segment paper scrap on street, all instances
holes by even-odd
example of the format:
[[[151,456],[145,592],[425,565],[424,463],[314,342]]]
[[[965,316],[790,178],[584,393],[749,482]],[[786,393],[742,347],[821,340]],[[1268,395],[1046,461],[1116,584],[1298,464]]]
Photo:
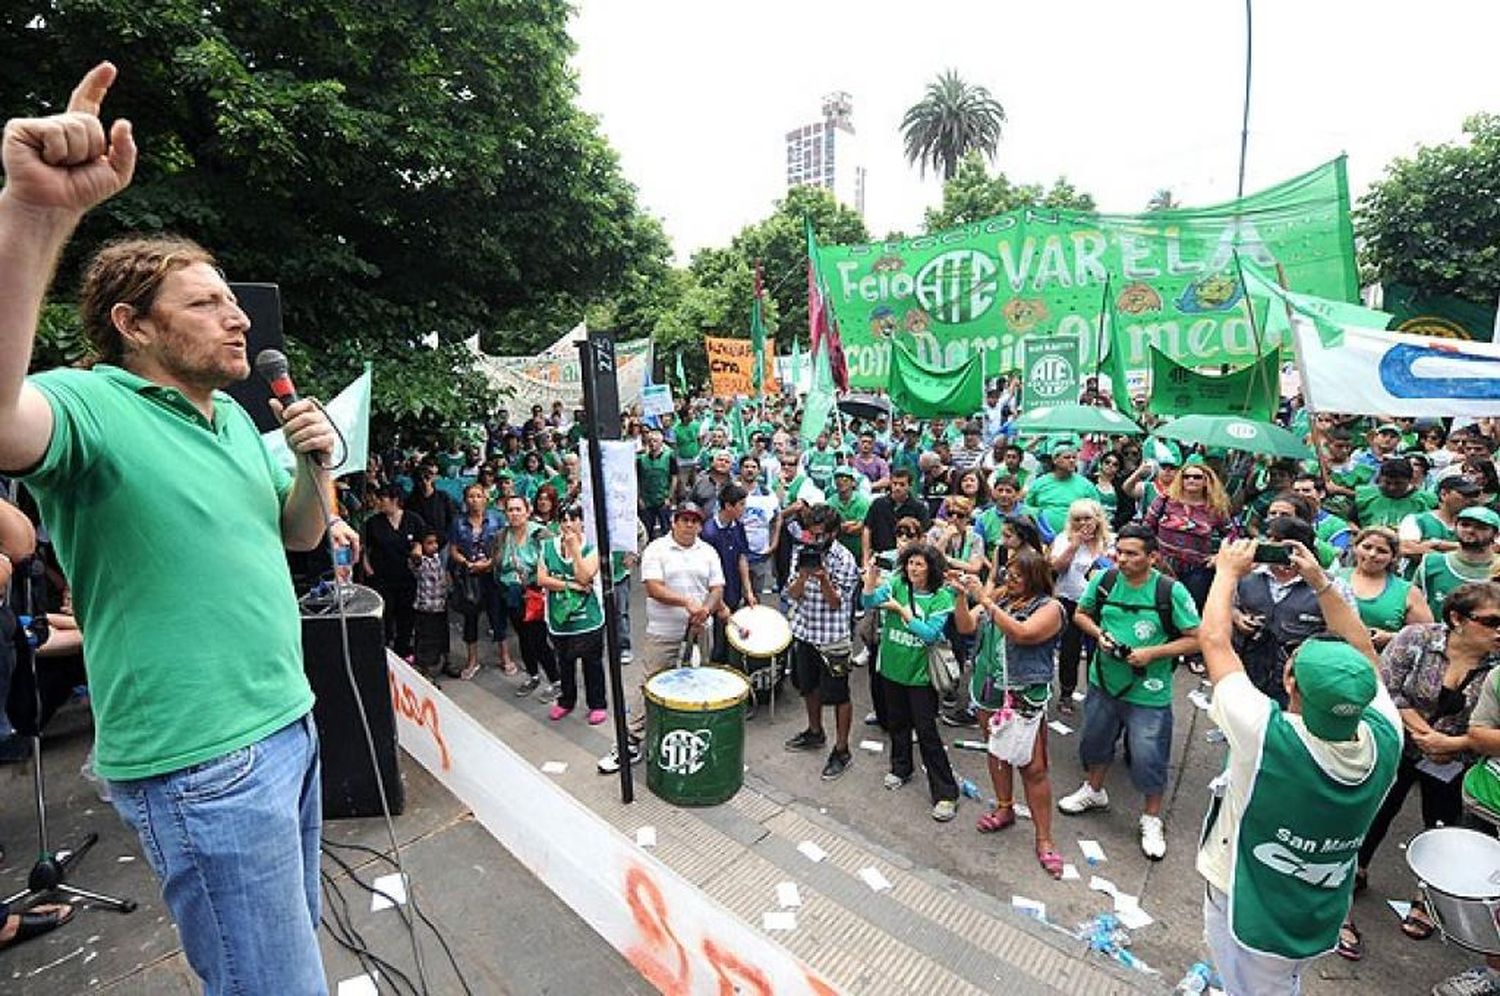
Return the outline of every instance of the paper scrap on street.
[[[892,884],[876,867],[870,866],[858,870],[859,877],[874,891],[885,891],[892,888]]]
[[[1069,735],[1073,732],[1073,728],[1062,722],[1057,720],[1053,720],[1048,723],[1049,728],[1058,734],[1064,736]]]
[[[129,863],[135,861],[135,857],[131,855],[124,855],[117,858],[117,863]]]
[[[827,856],[826,852],[814,842],[808,841],[803,841],[798,845],[797,850],[810,860],[816,863],[824,860]]]
[[[638,846],[644,848],[657,846],[657,832],[655,826],[643,826],[637,829],[636,836],[636,842]]]
[[[363,974],[351,978],[338,981],[336,991],[336,996],[379,996],[379,991],[375,979],[379,977],[377,972],[375,975]]]
[[[777,884],[776,891],[778,905],[784,909],[799,908],[802,904],[799,889],[795,882],[782,882]]]
[[[1105,893],[1114,896],[1118,890],[1113,882],[1096,875],[1090,877],[1088,885],[1091,890]]]
[[[1012,906],[1017,911],[1040,920],[1046,920],[1046,908],[1045,903],[1019,895],[1014,895],[1012,899]]]
[[[1201,710],[1207,711],[1210,707],[1211,703],[1208,697],[1200,690],[1195,689],[1189,692],[1187,696],[1192,704]]]
[[[1135,902],[1123,905],[1119,902],[1122,897],[1116,896],[1116,915],[1120,923],[1129,930],[1137,930],[1149,925],[1154,922],[1154,918],[1147,913]]]
[[[1017,802],[1012,806],[1014,811],[1018,817],[1029,820],[1032,818],[1032,813],[1029,807],[1025,803]]]
[[[1066,881],[1071,880],[1079,880],[1081,877],[1076,865],[1069,863],[1064,863],[1062,872],[1061,879]]]
[[[762,924],[764,931],[793,931],[797,929],[796,913],[790,911],[770,911],[763,913]]]
[[[556,761],[547,761],[542,764],[541,771],[547,774],[561,774],[565,772],[568,766],[566,762]]]
[[[371,908],[372,912],[390,908],[397,904],[405,904],[407,898],[405,878],[399,873],[393,873],[375,878],[372,885],[375,892],[372,896]]]
[[[1399,919],[1404,921],[1410,913],[1412,903],[1408,901],[1387,900],[1387,904]]]
[[[861,740],[859,746],[862,750],[874,753],[878,753],[883,752],[884,746],[882,742],[874,740]]]
[[[1091,840],[1080,840],[1078,844],[1086,860],[1092,863],[1099,863],[1106,862],[1107,858],[1102,848],[1097,841]]]

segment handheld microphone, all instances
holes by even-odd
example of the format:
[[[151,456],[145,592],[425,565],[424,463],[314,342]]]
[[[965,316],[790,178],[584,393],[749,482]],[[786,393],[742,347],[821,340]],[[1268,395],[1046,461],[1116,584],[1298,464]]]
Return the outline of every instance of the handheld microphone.
[[[278,350],[269,348],[258,352],[255,361],[255,370],[267,382],[274,396],[285,408],[300,399],[290,375],[288,361],[284,354]]]

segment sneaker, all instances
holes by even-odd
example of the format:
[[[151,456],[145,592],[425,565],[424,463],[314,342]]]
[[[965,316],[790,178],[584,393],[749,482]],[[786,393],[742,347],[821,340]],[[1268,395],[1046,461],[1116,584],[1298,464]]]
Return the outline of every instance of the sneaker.
[[[621,665],[627,665],[632,663],[633,658],[631,650],[629,648],[621,650],[620,655]]]
[[[610,774],[617,773],[620,769],[619,755],[617,747],[612,747],[609,752],[598,760],[596,767],[600,774]],[[639,744],[632,740],[629,744],[629,761],[633,766],[642,760],[642,752]]]
[[[850,752],[834,750],[830,755],[822,771],[821,776],[823,780],[828,781],[836,780],[844,774],[852,764],[852,756]]]
[[[822,732],[814,732],[810,730],[804,730],[784,742],[785,750],[792,751],[799,751],[815,749],[821,749],[826,743],[826,735]]]
[[[872,711],[865,715],[863,722],[865,726],[878,726],[880,725],[877,713]]]
[[[1143,854],[1152,861],[1159,861],[1165,856],[1167,848],[1164,832],[1164,825],[1162,819],[1158,816],[1143,814],[1140,818],[1139,828],[1140,836],[1140,844]]]
[[[537,701],[544,703],[556,702],[561,692],[555,684],[550,683],[537,694]]]
[[[859,649],[851,656],[851,664],[855,667],[865,667],[869,663],[870,651],[867,645],[861,645]]]
[[[470,680],[479,672],[481,665],[477,660],[465,664],[458,676],[462,680]]]
[[[532,675],[527,678],[516,688],[515,693],[516,697],[526,697],[536,690],[540,684],[540,676]]]
[[[588,725],[595,726],[605,723],[609,715],[605,709],[594,709],[589,711],[587,718]]]
[[[945,709],[940,712],[939,717],[940,721],[947,726],[959,728],[968,727],[977,727],[978,723],[977,715],[966,710],[952,709]]]
[[[1435,985],[1431,991],[1434,996],[1500,996],[1500,974],[1484,966],[1478,966],[1452,976]]]
[[[940,822],[948,822],[954,819],[956,815],[958,804],[956,800],[941,800],[934,804],[931,813],[933,820]]]
[[[911,779],[910,775],[904,777],[888,771],[883,778],[883,785],[885,789],[893,791],[901,788]]]
[[[559,704],[553,704],[548,714],[549,720],[553,721],[557,721],[562,719],[571,713],[572,709],[568,707],[564,707]]]
[[[1077,815],[1093,809],[1106,809],[1109,804],[1108,794],[1103,788],[1095,792],[1086,781],[1078,790],[1057,800],[1057,808],[1064,813]]]

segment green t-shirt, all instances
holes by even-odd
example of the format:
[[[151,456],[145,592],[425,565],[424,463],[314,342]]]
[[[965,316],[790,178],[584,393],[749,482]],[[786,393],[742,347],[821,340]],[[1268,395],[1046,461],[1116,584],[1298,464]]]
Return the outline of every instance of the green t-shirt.
[[[814,448],[807,451],[805,458],[805,466],[807,474],[814,484],[827,494],[832,491],[832,472],[837,463],[838,453],[834,448],[822,449]]]
[[[842,500],[836,492],[825,497],[825,502],[839,513],[842,522],[863,522],[871,504],[871,497],[855,489],[847,503]],[[860,561],[862,550],[862,537],[860,533],[845,533],[840,531],[837,538],[855,557],[856,563]]]
[[[647,451],[637,455],[637,467],[641,501],[648,507],[657,507],[663,505],[667,500],[673,475],[674,457],[670,449],[663,447],[659,455],[653,458]]]
[[[1407,596],[1412,583],[1393,574],[1388,576],[1387,583],[1375,597],[1367,598],[1356,595],[1356,607],[1360,620],[1366,627],[1391,632],[1399,631],[1405,624]],[[1336,572],[1336,576],[1352,583],[1353,568],[1345,568]]]
[[[548,632],[554,635],[574,635],[591,632],[604,624],[603,609],[593,587],[588,591],[548,591],[546,595],[546,620]],[[573,563],[562,556],[560,539],[549,539],[543,545],[543,561],[551,577],[571,580],[576,577]],[[586,543],[579,554],[586,557],[595,549]]]
[[[1430,510],[1435,504],[1435,497],[1427,492],[1413,491],[1400,498],[1390,498],[1383,494],[1377,485],[1369,484],[1356,487],[1354,500],[1355,518],[1363,528],[1382,526],[1395,529],[1406,516]]]
[[[1099,499],[1098,490],[1092,481],[1076,473],[1063,480],[1058,479],[1055,474],[1049,473],[1040,476],[1033,480],[1027,490],[1025,498],[1027,503],[1038,510],[1053,533],[1060,533],[1065,525],[1069,508],[1074,501],[1081,499]]]
[[[888,680],[907,686],[922,686],[929,683],[927,652],[928,644],[909,630],[900,615],[887,611],[883,613],[877,668],[880,674]],[[883,593],[903,605],[911,603],[915,617],[940,625],[953,610],[954,592],[945,586],[929,594],[918,593],[909,595],[909,587],[904,579],[897,577],[874,593],[878,600]]]
[[[1459,559],[1457,551],[1440,552],[1434,551],[1423,555],[1416,574],[1416,582],[1426,598],[1434,619],[1443,621],[1442,606],[1448,594],[1466,582],[1492,580],[1494,575],[1494,564],[1474,565]]]
[[[675,444],[673,448],[681,459],[691,461],[696,459],[702,449],[699,437],[700,422],[696,419],[679,426],[675,434]]]
[[[1169,640],[1156,609],[1156,580],[1159,574],[1154,568],[1140,586],[1132,585],[1119,573],[1105,605],[1099,606],[1098,587],[1108,572],[1101,571],[1091,578],[1079,601],[1079,607],[1098,620],[1102,630],[1126,647],[1132,648],[1163,645]],[[1104,653],[1102,647],[1096,650],[1089,668],[1089,681],[1126,702],[1147,707],[1170,707],[1172,695],[1172,659],[1156,658],[1141,671]],[[1190,593],[1180,582],[1173,582],[1171,591],[1172,621],[1180,633],[1196,628],[1200,620]]]
[[[292,478],[270,458],[249,416],[227,395],[215,391],[211,425],[181,393],[102,363],[91,371],[56,370],[32,378],[53,409],[54,429],[44,457],[34,470],[22,476],[35,496],[73,590],[74,611],[82,631],[95,726],[96,768],[105,779],[132,780],[177,771],[255,743],[308,713],[314,699],[303,670],[300,616],[285,558],[279,518]]]
[[[535,522],[527,522],[523,540],[517,541],[510,526],[506,525],[497,536],[495,554],[498,563],[496,577],[501,584],[530,586],[536,584],[536,567],[545,535],[545,528]]]

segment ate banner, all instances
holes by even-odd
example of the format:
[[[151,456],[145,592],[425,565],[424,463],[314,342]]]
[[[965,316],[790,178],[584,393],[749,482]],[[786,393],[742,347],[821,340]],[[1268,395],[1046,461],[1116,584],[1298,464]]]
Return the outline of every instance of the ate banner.
[[[706,337],[704,341],[713,393],[716,397],[755,396],[761,393],[754,378],[755,357],[752,342],[744,339]],[[764,393],[771,394],[778,393],[779,389],[775,378],[774,357],[767,356],[764,370]]]
[[[939,369],[924,364],[901,344],[897,344],[888,383],[888,392],[892,403],[898,411],[920,418],[969,418],[983,406],[983,375],[980,356],[974,355],[954,369]]]
[[[1279,406],[1280,371],[1278,351],[1271,352],[1256,364],[1218,376],[1201,373],[1178,363],[1153,347],[1151,386],[1148,411],[1153,414],[1176,416],[1189,414],[1232,415],[1269,422]]]
[[[1410,334],[1455,338],[1484,342],[1492,341],[1496,326],[1496,310],[1450,295],[1422,295],[1415,287],[1387,282],[1383,288],[1383,302],[1386,310],[1395,316],[1394,330]]]
[[[1095,366],[1104,287],[1109,283],[1111,322],[1104,339],[1122,342],[1125,366],[1138,370],[1149,366],[1149,346],[1156,345],[1178,362],[1196,365],[1252,360],[1275,343],[1255,344],[1235,259],[1273,271],[1280,263],[1292,290],[1341,301],[1356,301],[1358,286],[1344,159],[1339,159],[1269,189],[1219,206],[1131,215],[1108,215],[1044,208],[1021,209],[954,229],[898,242],[812,248],[818,273],[842,332],[853,385],[874,388],[887,382],[894,343],[901,342],[928,365],[952,369],[978,351],[989,353],[984,366],[994,374],[1020,368],[1019,343],[1029,337],[1078,336],[1085,369]]]
[[[1079,340],[1074,336],[1053,336],[1048,338],[1030,337],[1022,340],[1022,408],[1029,411],[1035,408],[1077,403],[1080,398],[1082,387]]]

